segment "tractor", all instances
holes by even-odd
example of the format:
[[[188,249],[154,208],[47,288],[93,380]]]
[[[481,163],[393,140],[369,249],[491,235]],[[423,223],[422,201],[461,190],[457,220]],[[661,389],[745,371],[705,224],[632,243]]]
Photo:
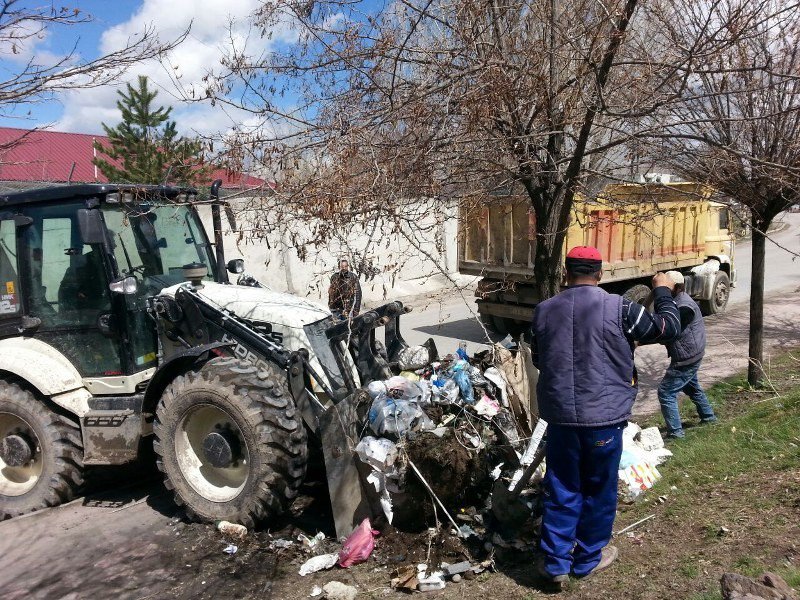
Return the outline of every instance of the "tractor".
[[[70,501],[80,490],[87,465],[119,465],[137,460],[151,443],[165,485],[190,518],[208,521],[225,520],[251,526],[286,511],[305,479],[310,447],[322,450],[338,535],[346,534],[370,510],[352,450],[359,408],[368,398],[362,387],[372,380],[390,377],[392,364],[407,346],[400,333],[399,318],[410,309],[394,301],[350,319],[337,318],[324,306],[270,289],[244,273],[243,260],[224,261],[221,219],[225,204],[216,181],[205,199],[193,188],[110,184],[84,184],[43,188],[0,196],[0,518],[8,518]],[[214,231],[213,244],[204,230],[197,208],[209,203]],[[377,329],[383,328],[383,341],[376,339]],[[237,285],[230,282],[229,274],[238,275]]]

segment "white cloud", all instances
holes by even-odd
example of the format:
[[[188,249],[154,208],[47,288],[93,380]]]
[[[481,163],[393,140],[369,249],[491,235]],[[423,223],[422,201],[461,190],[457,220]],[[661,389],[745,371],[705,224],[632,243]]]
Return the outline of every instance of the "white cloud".
[[[239,50],[246,46],[249,51],[260,54],[271,42],[262,38],[255,29],[251,31],[249,17],[260,4],[259,0],[226,0],[222,2],[208,2],[200,0],[144,0],[138,11],[127,21],[107,29],[100,39],[100,52],[105,53],[125,47],[131,39],[148,27],[154,27],[162,41],[175,39],[191,26],[189,36],[163,62],[149,61],[132,68],[117,85],[65,93],[61,98],[64,108],[62,116],[52,129],[63,131],[90,133],[102,133],[101,123],[115,124],[121,119],[116,107],[117,89],[124,89],[126,82],[135,82],[137,75],[147,75],[153,87],[159,90],[156,104],[173,106],[173,116],[183,134],[199,133],[207,135],[225,131],[236,125],[252,123],[251,115],[204,103],[186,103],[181,100],[178,86],[187,92],[194,90],[197,95],[203,87],[203,77],[220,69],[220,60],[231,48],[232,39]],[[286,39],[287,32],[280,31],[272,39]]]

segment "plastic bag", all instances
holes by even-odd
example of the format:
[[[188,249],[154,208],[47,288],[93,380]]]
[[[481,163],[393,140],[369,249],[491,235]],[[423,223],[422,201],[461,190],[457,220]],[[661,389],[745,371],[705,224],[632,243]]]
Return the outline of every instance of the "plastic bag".
[[[371,554],[374,548],[374,538],[379,532],[372,529],[369,519],[365,518],[361,523],[351,534],[345,541],[342,548],[339,553],[339,566],[345,568],[365,562]]]
[[[418,404],[402,399],[396,399],[385,396],[380,396],[373,401],[373,403],[368,414],[368,419],[370,427],[375,434],[379,436],[390,434],[403,435],[413,428],[416,421],[424,415]]]
[[[387,392],[386,383],[379,380],[370,382],[367,386],[367,390],[370,396],[373,400],[380,395],[384,395],[388,393]]]
[[[366,436],[360,440],[356,447],[356,451],[361,461],[370,465],[384,474],[397,459],[397,446],[391,441],[384,438],[375,438],[371,436]]]
[[[432,400],[436,402],[456,404],[459,397],[459,387],[453,379],[438,379],[436,380],[432,380],[433,386],[431,389],[432,393]]]
[[[475,403],[473,387],[467,370],[460,369],[454,371],[453,378],[459,389],[461,395],[465,403],[470,404]]]
[[[417,402],[421,400],[423,395],[421,388],[414,382],[402,376],[394,376],[385,381],[388,396],[394,399],[400,399]]]
[[[430,357],[429,349],[425,346],[411,346],[403,349],[398,355],[398,364],[401,370],[411,370],[420,369],[426,366],[429,361]]]

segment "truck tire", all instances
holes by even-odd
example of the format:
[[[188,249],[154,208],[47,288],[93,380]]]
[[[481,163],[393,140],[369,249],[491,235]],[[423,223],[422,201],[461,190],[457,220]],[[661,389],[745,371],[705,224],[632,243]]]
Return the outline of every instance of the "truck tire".
[[[235,358],[222,357],[210,360],[198,371],[192,371],[178,377],[166,388],[157,407],[154,425],[154,449],[158,457],[157,466],[164,474],[166,487],[173,492],[177,504],[184,507],[189,518],[206,521],[225,520],[251,527],[257,522],[277,516],[285,510],[296,496],[305,476],[308,452],[306,430],[289,392],[286,374],[276,365],[267,363],[256,366]]]
[[[79,425],[51,410],[31,393],[14,384],[0,380],[0,521],[5,519],[70,501],[83,483],[83,448]]]
[[[712,290],[711,298],[707,300],[700,300],[699,305],[704,316],[712,315],[724,312],[728,302],[730,294],[730,281],[728,275],[721,270],[716,273],[714,284]]]
[[[651,291],[651,290],[647,285],[641,284],[637,284],[628,289],[623,295],[624,298],[636,303],[643,304],[647,299]]]

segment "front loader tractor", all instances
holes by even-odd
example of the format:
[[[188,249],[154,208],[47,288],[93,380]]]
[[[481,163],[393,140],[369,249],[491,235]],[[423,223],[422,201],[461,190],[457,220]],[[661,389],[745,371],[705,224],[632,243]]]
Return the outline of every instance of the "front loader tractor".
[[[189,516],[203,520],[226,520],[251,525],[279,514],[291,503],[305,477],[311,437],[322,448],[338,535],[348,533],[357,519],[369,512],[350,443],[355,435],[356,407],[365,400],[362,385],[391,375],[390,366],[406,345],[399,331],[399,317],[410,309],[395,301],[343,322],[322,305],[274,291],[241,274],[237,285],[228,282],[228,273],[242,274],[242,260],[223,261],[219,181],[206,201],[189,188],[100,184],[53,187],[0,196],[0,518],[7,518],[71,500],[81,487],[86,465],[119,465],[136,460],[151,441],[167,485]],[[216,241],[210,243],[197,212],[205,204],[210,205]],[[383,329],[383,343],[376,340],[376,329]]]

